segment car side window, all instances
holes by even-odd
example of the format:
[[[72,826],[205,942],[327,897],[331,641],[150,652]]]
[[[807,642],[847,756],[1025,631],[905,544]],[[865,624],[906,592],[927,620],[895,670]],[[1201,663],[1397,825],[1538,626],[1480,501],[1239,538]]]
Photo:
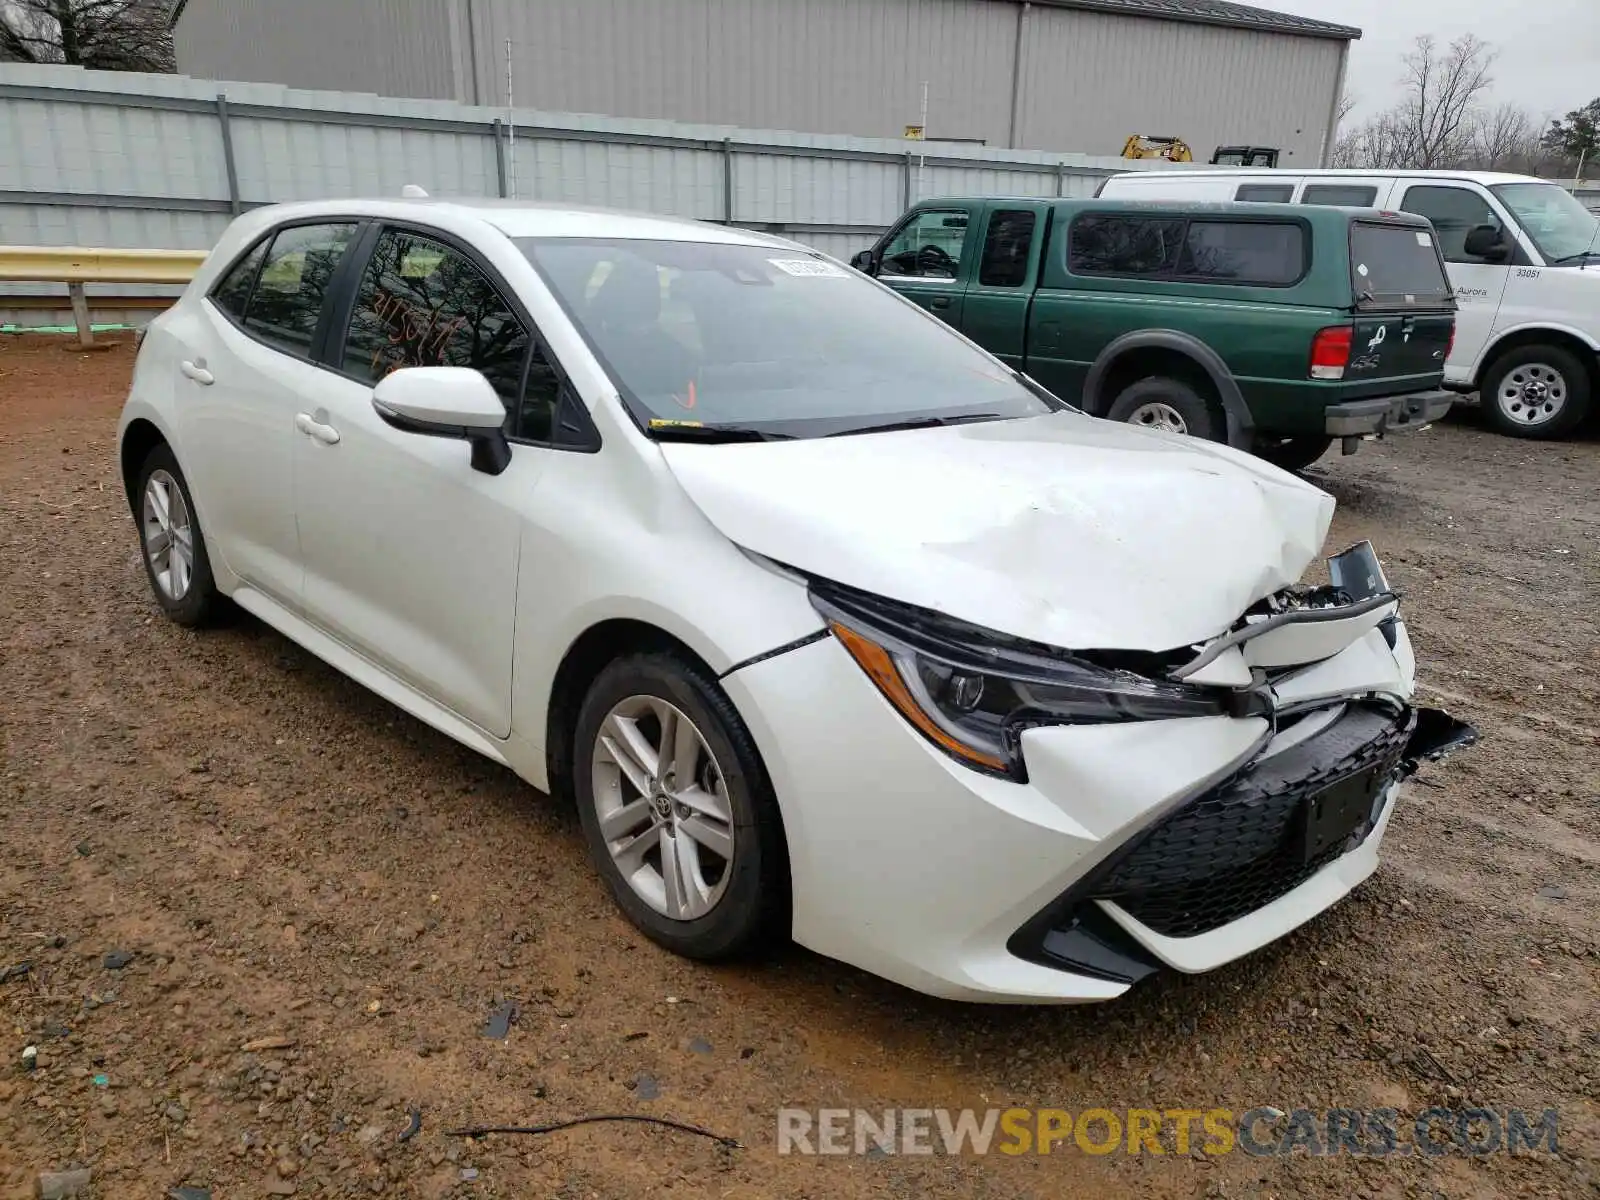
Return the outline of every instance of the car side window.
[[[340,364],[343,373],[374,384],[397,368],[425,366],[456,366],[477,369],[487,378],[519,425],[529,416],[522,406],[522,379],[530,343],[529,333],[481,270],[463,254],[441,242],[409,231],[390,229],[379,237],[357,292]]]
[[[1034,210],[997,210],[991,214],[979,269],[979,284],[988,286],[1017,287],[1026,283],[1031,246],[1038,215]]]
[[[1377,187],[1368,185],[1357,185],[1329,184],[1325,185],[1307,184],[1299,203],[1313,205],[1356,207],[1371,207],[1376,199]]]
[[[332,277],[357,231],[357,224],[340,224],[296,226],[282,229],[274,236],[248,300],[243,323],[248,330],[268,343],[298,354],[309,354]]]
[[[1186,218],[1158,217],[1100,213],[1089,213],[1076,219],[1070,229],[1068,251],[1069,271],[1081,275],[1146,275],[1169,274],[1176,269],[1184,238]]]
[[[879,275],[941,279],[954,279],[958,276],[970,220],[969,214],[962,210],[925,210],[916,214],[894,234],[880,256]]]
[[[1188,226],[1178,272],[1181,277],[1219,280],[1261,286],[1287,286],[1298,281],[1306,271],[1306,229],[1297,222],[1194,220]]]
[[[1287,203],[1293,198],[1294,184],[1241,184],[1235,194],[1235,200],[1243,202],[1274,203]]]
[[[216,286],[211,295],[212,302],[237,321],[244,320],[246,306],[259,269],[268,249],[270,239],[263,239],[244,257],[238,261]]]
[[[1423,185],[1409,188],[1399,209],[1425,217],[1433,224],[1445,260],[1450,263],[1481,264],[1487,260],[1466,252],[1464,244],[1468,233],[1476,226],[1488,224],[1503,230],[1503,224],[1485,199],[1471,190],[1454,186]]]

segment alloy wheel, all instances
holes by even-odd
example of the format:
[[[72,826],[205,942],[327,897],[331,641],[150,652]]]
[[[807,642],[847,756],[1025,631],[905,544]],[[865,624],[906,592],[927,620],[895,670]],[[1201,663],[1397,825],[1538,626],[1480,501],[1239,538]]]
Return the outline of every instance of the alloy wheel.
[[[690,921],[706,915],[720,902],[731,877],[736,834],[724,776],[702,732],[682,710],[659,697],[638,695],[615,704],[601,724],[592,755],[592,800],[605,846],[622,877],[646,905],[673,920]]]
[[[1568,393],[1566,380],[1560,371],[1547,364],[1535,362],[1516,366],[1507,372],[1501,381],[1497,399],[1501,411],[1510,421],[1527,426],[1541,425],[1556,418],[1565,407]]]
[[[1184,418],[1174,407],[1159,401],[1152,401],[1139,406],[1128,415],[1127,423],[1163,430],[1179,434],[1188,434],[1188,428]]]
[[[195,552],[191,517],[181,489],[172,475],[162,468],[150,473],[145,486],[142,509],[143,542],[153,579],[165,598],[174,603],[182,601],[188,593],[193,575]]]

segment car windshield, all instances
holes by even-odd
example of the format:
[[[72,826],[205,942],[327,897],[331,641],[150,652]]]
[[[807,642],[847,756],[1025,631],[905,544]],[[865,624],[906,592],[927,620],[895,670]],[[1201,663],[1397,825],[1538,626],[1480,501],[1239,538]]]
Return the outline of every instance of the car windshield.
[[[739,431],[749,436],[812,437],[861,431],[890,425],[1029,416],[1054,410],[1060,404],[1025,385],[1018,376],[865,276],[803,250],[771,246],[624,239],[522,239],[518,242],[611,376],[642,427],[680,437],[688,426]]]
[[[1512,211],[1520,225],[1534,241],[1546,262],[1553,265],[1563,260],[1580,261],[1585,251],[1600,250],[1600,218],[1590,212],[1568,191],[1559,185],[1540,183],[1497,184],[1492,190]]]

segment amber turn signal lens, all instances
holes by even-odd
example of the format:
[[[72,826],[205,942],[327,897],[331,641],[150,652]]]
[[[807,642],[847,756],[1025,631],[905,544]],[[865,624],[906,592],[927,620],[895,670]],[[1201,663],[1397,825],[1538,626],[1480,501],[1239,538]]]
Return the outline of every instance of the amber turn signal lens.
[[[891,656],[885,649],[854,630],[836,622],[830,622],[831,631],[873,681],[883,695],[920,733],[959,760],[992,772],[1006,772],[1009,766],[1004,760],[969,746],[948,733],[929,716],[909,690]]]

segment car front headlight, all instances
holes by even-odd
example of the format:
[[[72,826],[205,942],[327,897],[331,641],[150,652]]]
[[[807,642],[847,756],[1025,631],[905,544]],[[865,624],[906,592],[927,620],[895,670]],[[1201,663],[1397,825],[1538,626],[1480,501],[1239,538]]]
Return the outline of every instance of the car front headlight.
[[[1152,677],[1111,660],[1159,657],[1075,653],[1037,645],[923,610],[829,585],[813,583],[811,598],[836,638],[901,715],[929,741],[968,767],[1019,781],[1027,778],[1020,751],[1023,731],[1040,725],[1095,724],[1222,715],[1267,715],[1270,699],[1257,692],[1188,684]]]

